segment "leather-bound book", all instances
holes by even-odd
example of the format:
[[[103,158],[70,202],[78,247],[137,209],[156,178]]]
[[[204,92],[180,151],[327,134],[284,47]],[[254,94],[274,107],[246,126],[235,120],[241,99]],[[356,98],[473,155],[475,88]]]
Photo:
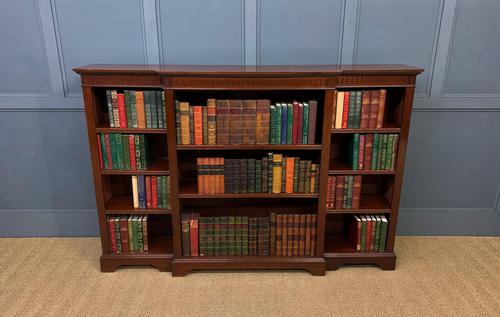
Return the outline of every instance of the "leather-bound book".
[[[301,144],[308,144],[309,123],[309,104],[307,103],[303,103],[303,111],[302,130],[302,140]]]
[[[374,136],[373,134],[366,134],[365,140],[364,159],[364,163],[363,165],[365,170],[370,170],[372,166],[373,143]]]
[[[214,255],[219,256],[221,255],[221,217],[212,217],[213,219],[213,233]]]
[[[181,229],[182,233],[181,234],[182,246],[182,250],[183,256],[190,256],[190,214],[184,213],[181,217]]]
[[[362,92],[362,98],[361,113],[360,126],[358,126],[362,129],[367,129],[369,124],[371,103],[370,105],[371,99],[371,90],[365,90],[363,91]]]
[[[311,245],[311,229],[312,215],[310,214],[306,214],[308,215],[305,215],[306,220],[305,221],[305,237],[304,254],[305,256],[309,256],[310,255]]]
[[[176,144],[182,144],[181,137],[181,129],[180,112],[180,108],[179,101],[175,99],[174,104],[175,117],[176,137]],[[137,94],[137,103],[139,125],[141,125],[139,102],[139,98]]]
[[[342,112],[341,128],[346,129],[344,128],[349,128],[349,120],[350,118],[349,113],[351,105],[351,101],[353,97],[353,95],[350,91],[346,91],[345,93],[344,91],[344,96]]]
[[[204,106],[202,108],[201,106],[202,112],[202,142],[204,145],[208,145],[208,117],[207,108],[208,107]]]
[[[229,216],[228,219],[227,233],[228,249],[228,255],[235,255],[236,249],[235,230],[235,217],[233,216]]]
[[[293,102],[293,114],[292,133],[292,144],[298,144],[298,139],[299,115],[299,103],[297,102]]]
[[[288,123],[288,109],[287,104],[283,103],[281,105],[281,138],[278,143],[283,144],[287,144],[287,137],[288,129],[287,131]]]
[[[286,185],[285,192],[288,193],[293,193],[294,178],[295,158],[293,157],[287,157],[286,160]]]
[[[242,242],[241,237],[242,239],[241,233],[241,229],[242,217],[240,216],[236,216],[238,217],[234,217],[234,230],[235,250],[235,255],[241,255]]]
[[[316,223],[317,217],[315,214],[311,216],[311,243],[310,256],[314,256],[315,255],[316,241]]]
[[[268,155],[268,193],[272,193],[273,191],[273,182],[274,184],[273,171],[274,165],[273,160],[274,154],[271,152],[269,152]]]
[[[299,170],[298,181],[299,179],[298,186],[298,192],[300,193],[304,193],[305,191],[305,183],[306,165],[306,161],[302,160],[300,160],[299,165]]]
[[[199,213],[191,213],[190,218],[190,250],[191,256],[199,256],[199,252],[198,233],[198,219],[200,215]]]
[[[270,255],[276,255],[276,222],[277,220],[276,213],[270,213]]]
[[[219,193],[224,193],[225,184],[224,169],[224,159],[222,156],[220,159],[219,157],[218,172],[219,190],[218,194]]]
[[[299,175],[300,163],[299,165],[300,160],[299,157],[295,157],[294,160],[294,166],[293,185],[293,191],[294,193],[299,192]]]
[[[229,100],[216,100],[216,130],[217,132],[216,141],[218,145],[226,145],[230,144],[230,123],[229,119],[230,113]]]
[[[228,217],[226,216],[222,216],[224,217],[220,217],[219,222],[220,220],[220,255],[225,256],[223,255],[228,255]]]
[[[157,207],[158,209],[158,198],[157,194],[158,190],[157,189],[158,185],[157,176],[151,176],[151,188],[152,204],[152,208],[156,209]]]
[[[269,144],[269,140],[270,118],[270,100],[257,100],[256,103],[256,144]]]
[[[283,158],[281,154],[275,154],[274,153],[272,162],[273,162],[272,176],[273,180],[272,181],[272,193],[280,193],[281,191],[282,170],[282,162]]]
[[[398,148],[399,142],[399,136],[398,134],[394,134],[393,141],[392,153],[390,168],[391,170],[395,170],[396,168],[396,161]]]
[[[361,175],[358,175],[354,176],[353,186],[352,203],[352,208],[355,209],[359,209],[360,203],[360,199],[362,183],[362,177]]]
[[[309,117],[308,127],[308,131],[307,135],[308,137],[307,144],[315,144],[316,140],[316,134],[317,114],[317,101],[315,100],[311,100],[308,102],[309,106],[309,113],[308,117]]]
[[[230,108],[230,144],[235,145],[243,144],[243,140],[242,109],[242,100],[229,100]]]
[[[250,193],[255,193],[256,191],[256,160],[254,159],[247,159],[247,192]]]
[[[311,169],[312,161],[308,160],[307,160],[305,164],[304,187],[304,193],[310,193],[310,185]]]
[[[124,94],[122,93],[117,93],[117,102],[119,114],[119,127],[122,128],[127,128],[126,111]]]
[[[337,181],[335,197],[336,198],[335,203],[335,209],[343,209],[344,193],[344,188],[345,176],[337,176]]]
[[[282,160],[282,164],[281,183],[281,193],[285,193],[286,191],[286,168],[287,158],[285,157],[284,156]]]
[[[380,91],[378,90],[373,90],[371,93],[370,106],[369,117],[368,128],[372,129],[377,127],[377,121],[379,105],[379,99]]]
[[[354,128],[360,128],[361,113],[362,101],[362,91],[356,91],[355,102],[355,106],[354,123]]]
[[[294,214],[293,217],[293,246],[292,244],[293,251],[292,255],[295,256],[299,256],[300,240],[300,215],[298,214]]]
[[[386,102],[386,93],[387,93],[386,89],[381,89],[379,93],[379,102],[377,118],[376,128],[382,128],[384,119],[384,115]]]
[[[247,193],[248,191],[248,187],[247,168],[247,159],[240,159],[239,162],[239,182],[240,186],[239,187],[239,191],[242,193]]]
[[[198,253],[199,251],[199,256],[205,256],[210,255],[208,248],[208,231],[209,233],[208,224],[208,217],[199,217],[198,220],[198,232],[199,248]]]
[[[256,100],[243,100],[243,115],[242,119],[243,127],[243,144],[255,144],[256,142]]]
[[[262,186],[261,186],[263,194],[268,192],[268,181],[269,173],[268,175],[269,167],[269,162],[268,157],[263,157],[262,160]]]
[[[249,217],[244,216],[242,217],[241,218],[240,230],[241,240],[241,254],[244,255],[248,255],[249,253]]]
[[[198,157],[196,160],[197,162],[197,187],[198,193],[202,194],[206,193],[204,192],[203,173],[203,167],[202,163],[203,158]]]
[[[137,126],[139,128],[146,128],[145,114],[144,101],[144,96],[143,91],[136,91],[135,98],[136,98]]]
[[[283,219],[283,215],[281,214],[277,214],[276,217],[276,223],[275,236],[276,234],[275,243],[275,255],[280,256],[282,255],[282,233]]]
[[[282,237],[281,244],[281,256],[288,256],[288,216],[287,214],[283,214],[282,217],[281,236]]]
[[[214,99],[208,99],[207,102],[207,140],[209,145],[213,145],[217,144],[217,140],[216,136],[217,134],[216,113],[216,100]]]
[[[261,193],[262,191],[262,160],[259,159],[255,161],[255,193]]]
[[[232,164],[233,166],[233,159],[225,159],[224,162],[224,192],[227,193],[234,193],[233,176],[233,172],[232,174],[233,169]]]
[[[290,213],[287,217],[287,256],[293,256],[295,238],[294,233],[294,215]]]
[[[304,105],[301,103],[299,103],[298,108],[298,114],[297,125],[298,123],[297,130],[297,140],[296,144],[302,144],[303,130],[303,125]]]
[[[190,126],[189,121],[189,103],[187,102],[180,102],[179,105],[180,126],[181,140],[181,144],[186,145],[190,145],[189,126]]]
[[[363,170],[364,168],[365,147],[366,139],[366,135],[364,134],[360,134],[359,139],[359,147],[357,160],[358,170]]]
[[[258,217],[258,255],[261,256],[269,256],[270,254],[270,221],[269,217]]]
[[[305,244],[306,240],[305,236],[306,222],[306,215],[304,214],[300,214],[299,217],[299,235],[298,233],[299,238],[298,247],[298,256],[305,256]]]
[[[119,240],[118,242],[116,238],[115,227],[114,218],[110,217],[107,217],[107,223],[108,227],[109,239],[110,246],[112,253],[118,253],[117,244],[117,243],[121,243]]]
[[[194,125],[194,108],[195,107],[191,106],[189,108],[189,131],[190,143],[188,144],[195,144]]]

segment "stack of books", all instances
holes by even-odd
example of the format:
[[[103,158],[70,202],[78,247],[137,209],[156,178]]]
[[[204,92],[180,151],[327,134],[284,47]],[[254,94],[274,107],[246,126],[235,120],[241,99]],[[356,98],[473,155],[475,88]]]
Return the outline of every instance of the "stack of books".
[[[149,148],[146,136],[143,134],[126,134],[112,133],[108,134],[100,133],[97,137],[98,148],[100,164],[100,169],[125,170],[144,170],[148,168],[149,164]]]
[[[197,189],[199,194],[242,193],[318,193],[319,171],[319,164],[314,163],[310,160],[301,160],[297,157],[285,157],[281,154],[269,153],[267,157],[260,159],[250,158],[230,159],[219,157],[203,157],[197,158]]]
[[[302,102],[278,103],[271,105],[270,100],[225,100],[207,99],[207,105],[190,105],[189,102],[175,101],[177,144],[188,145],[213,145],[266,144],[315,144],[316,126],[317,102],[313,100]]]
[[[350,226],[349,237],[351,242],[355,247],[356,251],[361,252],[385,252],[388,227],[388,219],[383,215],[353,215],[353,219]]]
[[[316,215],[306,214],[281,214],[271,213],[269,217],[224,216],[220,217],[201,217],[199,213],[184,213],[182,217],[182,242],[183,256],[216,256],[233,255],[282,256],[314,256],[316,239]]]
[[[166,118],[164,96],[164,91],[145,90],[143,91],[129,90],[125,90],[121,93],[116,90],[106,90],[106,100],[110,127],[117,128],[166,128]]]
[[[359,209],[362,183],[362,176],[360,175],[353,176],[353,175],[339,175],[335,176],[329,176],[327,184],[327,196],[326,209]]]
[[[124,253],[133,253],[148,252],[148,215],[126,215],[122,216],[108,216],[107,218],[110,246],[112,252],[117,254]]]
[[[356,134],[353,135],[352,141],[350,144],[351,149],[350,152],[352,159],[351,164],[352,170],[395,170],[396,156],[398,145],[399,134]]]
[[[145,208],[152,209],[171,209],[170,192],[171,194],[170,176],[157,176],[133,175],[132,180],[133,204],[134,208],[145,209]]]
[[[381,89],[379,90],[371,90],[341,91],[337,92],[337,97],[336,108],[332,115],[332,129],[353,129],[358,128],[362,129],[373,128],[382,128],[384,120],[384,116],[386,97],[386,89]]]

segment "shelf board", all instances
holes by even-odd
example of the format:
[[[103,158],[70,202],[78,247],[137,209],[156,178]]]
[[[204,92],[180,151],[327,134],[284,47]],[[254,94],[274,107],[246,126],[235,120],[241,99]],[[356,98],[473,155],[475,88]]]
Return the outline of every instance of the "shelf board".
[[[112,170],[106,169],[100,170],[101,175],[169,175],[169,165],[167,159],[156,159],[151,162],[150,167],[146,170]]]
[[[347,129],[332,129],[331,132],[332,134],[351,133],[399,133],[401,132],[401,128],[393,124],[389,124],[381,128],[358,129],[349,128]]]
[[[353,170],[352,167],[339,160],[331,160],[329,166],[331,167],[328,173],[331,175],[346,175],[344,174],[353,175],[393,175],[397,172],[394,170]]]
[[[103,125],[101,125],[96,127],[96,132],[101,133],[137,133],[158,134],[165,134],[167,133],[167,129],[163,128],[158,129],[148,128],[115,128],[107,127]]]
[[[148,252],[137,253],[115,254],[113,253],[105,254],[102,256],[110,257],[126,259],[135,258],[142,258],[162,256],[173,257],[173,243],[172,236],[153,236],[149,243],[149,248]]]
[[[243,198],[317,198],[319,193],[275,193],[277,194],[269,193],[250,193],[228,194],[224,193],[220,194],[201,194],[197,193],[196,182],[190,182],[182,185],[180,189],[179,198],[202,199],[220,198],[220,199]]]
[[[360,198],[360,209],[326,209],[325,212],[327,214],[366,214],[371,213],[386,214],[391,213],[390,205],[387,200],[383,196],[369,195],[362,195]]]
[[[133,207],[133,198],[130,196],[112,196],[106,204],[105,210],[105,214],[109,215],[118,214],[170,214],[173,212],[168,209],[141,209]]]
[[[295,144],[297,145],[287,144],[245,144],[241,145],[177,145],[177,150],[181,151],[190,150],[277,150],[275,151],[282,150],[321,150],[322,145],[314,144]]]

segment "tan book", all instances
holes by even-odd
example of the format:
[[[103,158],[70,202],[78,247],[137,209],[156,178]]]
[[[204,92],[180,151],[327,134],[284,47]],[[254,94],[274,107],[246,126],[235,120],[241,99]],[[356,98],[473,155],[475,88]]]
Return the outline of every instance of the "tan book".
[[[181,144],[185,145],[189,145],[190,143],[190,132],[189,111],[189,103],[187,102],[180,102],[179,105],[180,118],[181,130]]]
[[[242,117],[243,133],[243,144],[256,144],[256,100],[243,100],[243,113]]]
[[[256,105],[256,144],[269,144],[269,139],[270,117],[270,100],[257,100]]]
[[[132,177],[132,183],[133,201],[133,207],[135,208],[139,208],[138,188],[137,180],[137,177],[138,176],[134,175]]]
[[[136,102],[137,120],[138,128],[146,128],[145,112],[144,103],[144,98],[143,91],[136,91]]]
[[[335,129],[339,129],[342,128],[342,118],[343,114],[344,98],[344,93],[343,91],[339,91],[337,94],[337,99],[335,113],[335,122],[334,127]]]
[[[143,240],[143,246],[144,252],[147,252],[149,249],[149,245],[148,238],[149,234],[148,229],[148,215],[144,215],[143,217],[142,215],[142,222]]]
[[[272,168],[273,174],[273,184],[272,193],[279,193],[281,192],[282,178],[282,161],[283,159],[282,154],[274,154],[273,157],[273,170]]]
[[[207,123],[208,143],[209,145],[213,145],[217,144],[216,139],[217,128],[216,121],[216,100],[214,99],[208,99],[207,102]]]

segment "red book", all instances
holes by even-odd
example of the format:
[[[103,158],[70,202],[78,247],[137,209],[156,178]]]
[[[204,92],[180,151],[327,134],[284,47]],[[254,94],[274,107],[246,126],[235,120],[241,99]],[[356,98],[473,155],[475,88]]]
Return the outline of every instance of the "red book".
[[[117,253],[117,245],[114,221],[114,219],[110,218],[107,219],[109,235],[110,239],[110,244],[111,250],[113,253]]]
[[[372,134],[367,134],[366,137],[365,142],[364,161],[364,168],[365,170],[369,170],[371,169],[372,159],[373,147],[373,143],[374,135]]]
[[[358,166],[358,170],[363,170],[364,168],[364,162],[365,150],[366,136],[365,134],[361,134],[359,138],[359,147]]]
[[[357,175],[355,176],[354,177],[353,185],[352,202],[352,209],[359,209],[360,205],[360,200],[362,181],[362,177],[361,175]]]
[[[155,176],[151,176],[151,204],[152,208],[158,208],[158,204],[157,187],[157,177]]]
[[[384,119],[384,115],[386,100],[386,89],[381,89],[379,93],[379,99],[378,108],[377,119],[376,128],[382,128]]]
[[[122,248],[122,252],[125,253],[129,253],[129,245],[128,236],[129,238],[128,229],[128,224],[127,217],[124,216],[120,218],[120,235]]]
[[[117,93],[118,108],[119,114],[120,128],[127,128],[126,113],[125,102],[124,98],[124,94],[120,93],[118,95]]]
[[[370,109],[371,103],[370,105],[371,97],[371,90],[366,90],[362,91],[362,98],[361,113],[360,128],[363,129],[369,128],[368,127],[370,115]]]
[[[348,127],[348,123],[349,107],[350,92],[349,91],[345,91],[347,92],[344,92],[344,100],[342,118],[342,128],[344,129]]]
[[[299,105],[298,102],[293,102],[293,113],[292,132],[292,144],[297,144],[298,126],[299,109]]]
[[[302,144],[303,128],[303,104],[301,103],[299,104],[298,113],[298,118],[297,137],[297,144]]]
[[[377,124],[377,120],[379,105],[379,90],[375,90],[371,92],[370,108],[369,119],[368,128],[376,128]]]
[[[109,134],[105,134],[105,139],[106,153],[108,165],[107,167],[108,169],[112,169],[113,168],[112,163],[111,149],[109,137]]]
[[[130,162],[131,170],[136,170],[136,166],[135,147],[135,139],[133,134],[132,134],[128,136],[129,140],[129,150]]]
[[[97,137],[98,149],[100,165],[100,169],[104,169],[104,164],[102,155],[101,144],[100,136],[98,133]]]
[[[147,208],[152,208],[151,190],[151,176],[146,176],[145,178],[146,196],[146,204]]]
[[[332,185],[330,191],[330,208],[335,208],[335,202],[336,184],[336,176],[331,176],[332,178]]]
[[[327,201],[326,208],[330,208],[331,206],[331,197],[330,193],[332,184],[332,176],[330,176],[328,177],[327,188]]]
[[[199,255],[198,240],[198,217],[201,215],[198,213],[191,213],[190,220],[190,250],[191,256],[197,256]]]
[[[370,216],[366,216],[367,222],[367,228],[365,242],[365,251],[368,252],[370,251],[371,240],[372,232],[372,226],[373,222]]]
[[[337,176],[337,181],[335,197],[336,197],[335,204],[335,209],[343,209],[343,202],[344,186],[345,176]]]
[[[196,145],[202,145],[203,143],[203,126],[202,107],[200,106],[193,106],[194,129],[194,140]]]

